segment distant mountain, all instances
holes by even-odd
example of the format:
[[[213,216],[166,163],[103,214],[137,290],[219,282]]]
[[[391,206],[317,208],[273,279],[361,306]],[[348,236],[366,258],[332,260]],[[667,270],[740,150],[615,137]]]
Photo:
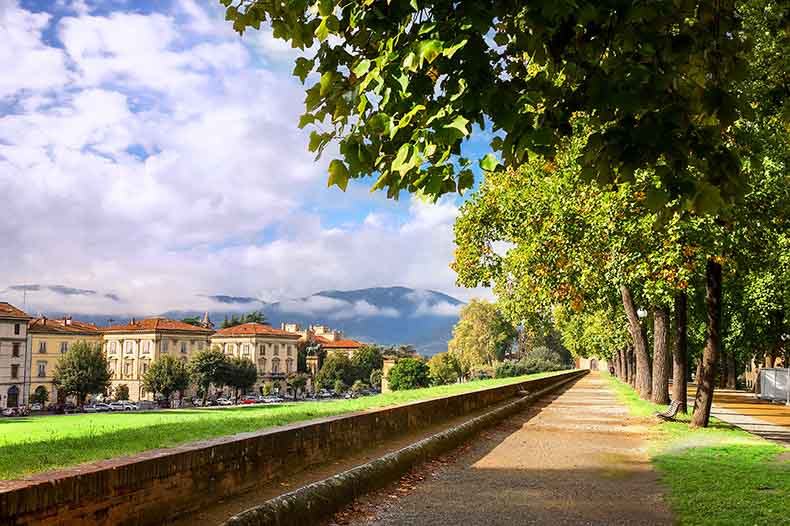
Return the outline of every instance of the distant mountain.
[[[241,311],[263,310],[270,324],[278,328],[282,322],[293,322],[306,326],[312,324],[323,324],[343,331],[346,336],[366,342],[388,345],[410,344],[415,346],[421,354],[432,355],[445,350],[463,302],[448,295],[436,291],[401,287],[379,287],[345,291],[335,290],[322,291],[309,296],[272,303],[265,303],[252,297],[216,295],[216,301],[233,306],[233,310],[216,310],[209,313],[212,320],[218,327],[225,317]],[[126,322],[133,316],[79,315],[79,319],[103,326],[113,320],[117,323]],[[165,312],[160,315],[176,319],[203,315],[203,311],[181,310]],[[63,313],[46,313],[52,317],[59,317]]]

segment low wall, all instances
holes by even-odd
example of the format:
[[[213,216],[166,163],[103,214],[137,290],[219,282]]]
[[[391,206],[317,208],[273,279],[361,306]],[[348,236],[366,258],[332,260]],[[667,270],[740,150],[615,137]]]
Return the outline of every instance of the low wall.
[[[226,497],[250,490],[298,470],[368,448],[372,444],[473,412],[514,397],[521,391],[535,392],[554,384],[585,375],[587,371],[571,371],[559,375],[425,401],[316,420],[194,443],[32,476],[24,480],[0,482],[0,523],[4,526],[37,525],[159,525],[180,514],[202,508]]]

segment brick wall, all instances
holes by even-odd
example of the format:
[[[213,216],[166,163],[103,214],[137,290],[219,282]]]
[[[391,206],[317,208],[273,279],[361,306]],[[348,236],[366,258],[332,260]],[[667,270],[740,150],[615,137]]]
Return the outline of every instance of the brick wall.
[[[224,497],[250,490],[291,472],[334,459],[365,448],[374,443],[477,410],[513,397],[521,390],[535,391],[570,377],[581,376],[584,372],[574,371],[557,376],[394,407],[317,420],[194,443],[32,476],[25,480],[0,482],[0,523],[4,526],[33,525],[150,525],[166,523],[168,518],[209,505]]]

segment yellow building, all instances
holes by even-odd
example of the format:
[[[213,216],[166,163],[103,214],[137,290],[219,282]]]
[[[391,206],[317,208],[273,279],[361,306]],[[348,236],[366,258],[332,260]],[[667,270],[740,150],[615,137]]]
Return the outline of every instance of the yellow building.
[[[144,392],[142,384],[143,376],[154,361],[164,355],[173,356],[187,362],[192,354],[208,347],[209,337],[214,331],[210,329],[164,318],[151,318],[132,322],[128,324],[102,328],[104,348],[110,367],[113,372],[112,381],[113,390],[123,383],[128,386],[130,400],[152,399],[153,394]]]
[[[28,325],[31,317],[19,309],[5,302],[0,302],[0,409],[8,407],[15,407],[27,404],[29,393],[29,349],[27,345],[27,335]]]
[[[255,386],[256,391],[264,382],[271,381],[278,383],[284,387],[283,383],[287,375],[297,371],[297,343],[302,336],[296,333],[274,328],[268,325],[256,323],[247,323],[241,325],[219,330],[210,337],[211,345],[219,347],[225,354],[249,359],[256,364],[258,371],[258,382]]]
[[[101,344],[102,336],[98,328],[92,324],[74,320],[69,317],[62,319],[50,319],[43,317],[32,320],[28,332],[31,352],[30,367],[30,394],[47,392],[49,402],[53,403],[59,399],[53,376],[58,360],[75,343],[81,341]]]

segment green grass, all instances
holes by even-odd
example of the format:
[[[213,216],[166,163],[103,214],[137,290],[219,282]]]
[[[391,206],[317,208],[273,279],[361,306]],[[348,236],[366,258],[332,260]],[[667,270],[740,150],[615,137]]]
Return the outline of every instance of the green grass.
[[[790,492],[790,462],[777,460],[777,456],[790,450],[714,419],[707,429],[691,429],[688,425],[689,417],[680,415],[678,422],[654,423],[650,428],[649,444],[652,461],[660,473],[662,481],[669,489],[669,501],[677,522],[682,525],[743,526],[787,524],[790,519],[790,509],[786,505]],[[609,381],[621,400],[627,404],[632,415],[651,418],[653,413],[665,408],[640,399],[630,386],[612,377]]]
[[[541,373],[522,377],[487,380],[429,388],[395,392],[350,400],[292,403],[269,406],[256,405],[217,409],[193,409],[107,414],[84,414],[69,416],[47,416],[17,419],[0,419],[0,479],[12,479],[28,474],[81,463],[132,454],[156,448],[169,447],[193,441],[245,432],[317,418],[407,403],[514,383],[559,373]]]

